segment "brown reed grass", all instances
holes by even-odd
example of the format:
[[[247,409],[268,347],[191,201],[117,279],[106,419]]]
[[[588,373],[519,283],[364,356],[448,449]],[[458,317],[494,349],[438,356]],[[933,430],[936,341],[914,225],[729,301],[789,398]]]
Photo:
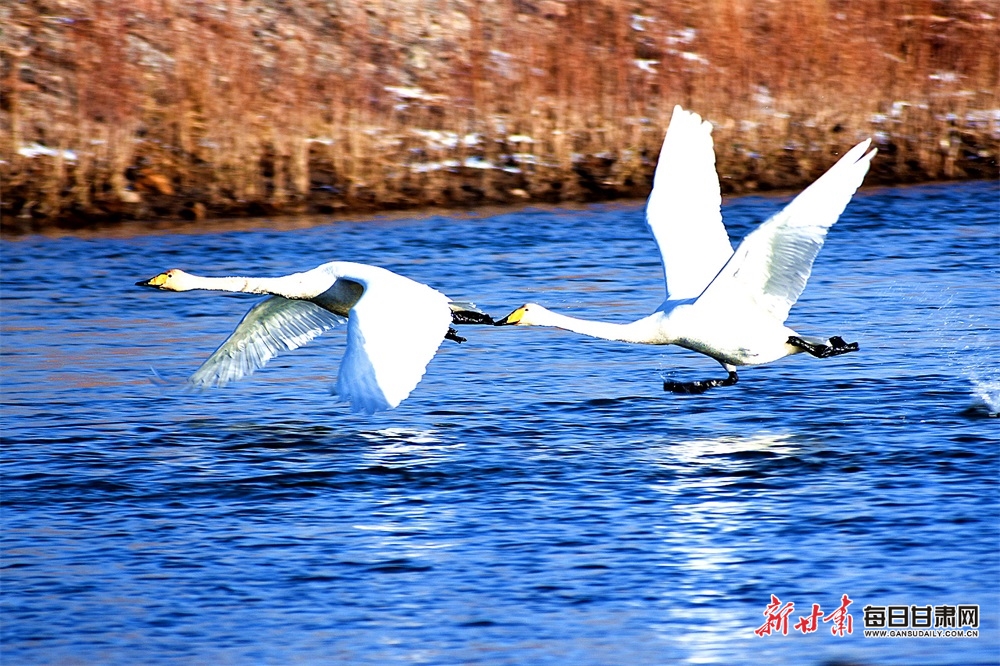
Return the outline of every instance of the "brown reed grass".
[[[720,175],[726,192],[798,186],[818,176],[841,150],[870,135],[883,150],[869,180],[882,183],[969,177],[998,177],[1000,18],[987,0],[908,0],[888,5],[877,0],[685,0],[665,4],[632,0],[439,0],[360,2],[193,0],[61,0],[50,3],[18,3],[2,8],[0,124],[1,214],[4,231],[106,220],[368,210],[419,206],[600,199],[647,194],[662,135],[674,103],[696,110],[714,123]],[[24,147],[41,147],[45,155],[24,155]]]

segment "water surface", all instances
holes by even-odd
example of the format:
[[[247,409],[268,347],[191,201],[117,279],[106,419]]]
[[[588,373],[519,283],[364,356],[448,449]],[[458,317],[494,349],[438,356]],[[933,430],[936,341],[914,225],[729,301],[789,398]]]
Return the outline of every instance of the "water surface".
[[[621,322],[648,314],[662,299],[661,268],[640,206],[600,205],[579,210],[529,209],[497,215],[342,222],[315,220],[296,228],[106,237],[32,238],[2,242],[2,659],[6,665],[64,663],[640,664],[733,663],[994,664],[1000,651],[998,533],[998,403],[1000,195],[995,182],[862,191],[832,231],[788,324],[807,335],[843,335],[863,351],[823,361],[802,356],[741,372],[739,385],[695,397],[664,394],[661,380],[719,376],[718,364],[680,348],[647,348],[587,339],[555,330],[466,327],[466,344],[445,343],[418,388],[399,409],[373,417],[353,415],[330,395],[345,338],[339,330],[279,359],[245,382],[211,391],[185,391],[181,383],[222,341],[254,301],[241,295],[144,291],[132,283],[173,266],[204,274],[285,274],[336,259],[378,264],[431,284],[455,299],[472,299],[498,317],[529,299],[563,312]],[[975,639],[878,639],[862,637],[863,606],[979,604],[980,636]],[[827,623],[811,634],[755,636],[771,594],[796,604],[791,623],[817,603],[829,614],[849,594],[854,634],[834,637]],[[780,207],[783,198],[732,199],[723,210],[731,236],[739,238]]]

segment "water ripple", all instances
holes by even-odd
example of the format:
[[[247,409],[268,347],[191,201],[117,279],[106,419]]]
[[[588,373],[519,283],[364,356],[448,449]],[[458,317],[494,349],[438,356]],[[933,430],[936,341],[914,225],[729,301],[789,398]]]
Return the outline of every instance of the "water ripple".
[[[647,313],[663,298],[658,258],[637,205],[535,210],[478,218],[340,222],[298,230],[118,238],[3,241],[3,386],[1,655],[5,663],[353,663],[486,664],[837,663],[989,663],[1000,646],[997,549],[997,366],[1000,320],[994,291],[997,238],[994,182],[864,192],[833,229],[790,324],[810,333],[840,333],[861,340],[862,353],[825,361],[797,358],[742,372],[738,386],[700,396],[665,395],[661,378],[700,377],[716,364],[679,349],[648,349],[582,339],[557,331],[470,327],[465,345],[443,347],[415,392],[398,410],[370,418],[352,415],[330,396],[344,337],[327,335],[243,382],[217,391],[187,391],[150,373],[182,380],[215,348],[253,301],[201,293],[174,295],[137,290],[133,281],[176,264],[196,272],[284,274],[336,258],[386,265],[501,315],[530,298],[569,312],[621,321]],[[979,603],[982,635],[976,640],[880,641],[859,636],[863,605]],[[845,592],[854,600],[854,636],[753,636],[772,593],[804,612],[814,602],[832,608]],[[774,198],[754,197],[726,203],[736,237],[780,206]]]

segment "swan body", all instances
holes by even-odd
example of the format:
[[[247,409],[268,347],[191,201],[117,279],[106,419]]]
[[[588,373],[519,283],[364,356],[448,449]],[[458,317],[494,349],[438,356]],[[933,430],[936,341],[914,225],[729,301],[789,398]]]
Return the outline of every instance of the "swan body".
[[[728,378],[686,382],[664,382],[665,390],[697,394],[709,388],[737,383],[736,367],[768,363],[792,354],[806,352],[821,358],[858,350],[858,343],[846,343],[838,335],[827,339],[802,336],[784,324],[790,309],[802,293],[825,237],[860,185],[877,150],[869,150],[870,140],[862,141],[777,214],[756,228],[734,250],[722,221],[720,192],[710,125],[698,115],[676,106],[662,147],[647,208],[646,220],[660,249],[667,297],[654,313],[629,325],[585,320],[556,313],[530,302],[496,323],[500,325],[551,326],[602,339],[654,345],[677,345],[716,359],[727,370]]]
[[[352,411],[372,413],[397,407],[419,383],[427,366],[445,337],[459,341],[450,323],[492,323],[492,319],[468,303],[454,303],[438,290],[382,268],[353,262],[329,262],[308,271],[277,277],[201,277],[175,268],[135,284],[170,291],[207,290],[269,295],[246,314],[235,330],[188,380],[195,386],[220,386],[252,374],[281,351],[294,350],[338,325],[347,323],[347,344],[334,390],[339,399],[350,403]]]

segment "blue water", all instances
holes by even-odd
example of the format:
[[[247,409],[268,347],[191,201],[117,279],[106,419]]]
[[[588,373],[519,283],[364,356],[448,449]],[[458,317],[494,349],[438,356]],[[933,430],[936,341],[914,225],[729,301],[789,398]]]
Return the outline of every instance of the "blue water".
[[[974,183],[862,191],[833,229],[788,323],[802,333],[859,340],[862,352],[821,361],[804,355],[741,372],[739,385],[696,396],[665,394],[661,380],[718,377],[720,366],[687,350],[614,344],[547,329],[465,327],[466,344],[445,343],[412,396],[397,410],[372,417],[354,415],[329,395],[345,339],[339,330],[281,357],[245,382],[210,391],[186,391],[179,384],[227,335],[254,300],[215,293],[162,293],[132,286],[170,266],[205,274],[284,274],[336,259],[381,264],[502,316],[528,299],[573,314],[623,321],[647,314],[663,299],[659,261],[639,204],[346,222],[319,220],[265,223],[240,230],[2,240],[2,664],[87,663],[614,664],[717,663],[991,664],[1000,658],[1000,420],[989,416],[1000,408],[1000,192],[996,183]],[[979,638],[867,638],[862,635],[863,606],[978,604]],[[731,235],[740,238],[785,201],[755,196],[731,200],[723,209]],[[832,613],[847,593],[854,633],[833,637],[828,622],[806,635],[790,626],[815,603]],[[795,603],[787,635],[755,636],[771,594]]]

